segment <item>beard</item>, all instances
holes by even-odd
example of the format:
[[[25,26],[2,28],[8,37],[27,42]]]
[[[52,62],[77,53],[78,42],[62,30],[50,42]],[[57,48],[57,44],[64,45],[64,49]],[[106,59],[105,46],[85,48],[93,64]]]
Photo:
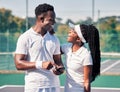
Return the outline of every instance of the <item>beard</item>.
[[[44,36],[47,32],[47,31],[46,27],[43,27],[41,31],[41,35]]]
[[[52,35],[55,33],[54,29],[52,29],[48,32]]]
[[[51,35],[55,33],[53,28],[51,26],[47,25],[43,27],[41,33],[43,35],[45,35],[48,31]]]

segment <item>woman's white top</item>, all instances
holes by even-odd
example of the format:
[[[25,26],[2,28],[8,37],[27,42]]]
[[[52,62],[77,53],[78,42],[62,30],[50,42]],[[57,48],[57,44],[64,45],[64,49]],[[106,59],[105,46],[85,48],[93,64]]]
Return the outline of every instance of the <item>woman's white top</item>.
[[[62,46],[61,47],[61,48],[63,52],[65,55],[66,59],[65,63],[66,71],[66,81],[65,88],[65,92],[84,92],[84,84],[83,86],[84,80],[84,72],[83,67],[87,65],[92,65],[92,59],[89,51],[83,46],[79,48],[76,52],[72,52],[72,48],[71,50],[72,44],[66,44]]]

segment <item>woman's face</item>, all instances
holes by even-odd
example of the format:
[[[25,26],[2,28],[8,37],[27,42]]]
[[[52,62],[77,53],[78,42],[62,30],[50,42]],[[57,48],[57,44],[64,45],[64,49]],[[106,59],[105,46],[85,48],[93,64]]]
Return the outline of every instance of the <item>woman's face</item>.
[[[67,41],[73,43],[75,43],[78,38],[79,38],[77,34],[74,29],[70,29],[70,31],[68,33]]]

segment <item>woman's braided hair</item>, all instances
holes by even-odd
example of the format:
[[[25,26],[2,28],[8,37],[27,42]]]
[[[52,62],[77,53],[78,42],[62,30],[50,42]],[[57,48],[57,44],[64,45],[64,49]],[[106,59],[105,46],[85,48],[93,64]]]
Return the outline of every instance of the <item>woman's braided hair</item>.
[[[92,80],[90,81],[94,81],[97,76],[100,75],[100,60],[101,62],[100,53],[100,46],[99,37],[99,33],[96,27],[92,25],[87,25],[84,24],[80,25],[80,26],[82,34],[86,41],[88,43],[92,58],[93,62],[92,75]]]

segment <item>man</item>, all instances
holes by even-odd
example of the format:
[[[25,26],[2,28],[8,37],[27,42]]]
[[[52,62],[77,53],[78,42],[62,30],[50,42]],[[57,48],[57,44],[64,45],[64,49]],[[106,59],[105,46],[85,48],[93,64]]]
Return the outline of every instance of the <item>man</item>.
[[[60,92],[60,88],[59,90],[60,85],[58,76],[55,75],[59,75],[63,73],[64,69],[61,59],[60,52],[60,45],[59,41],[53,34],[54,32],[52,26],[54,25],[55,21],[55,16],[54,7],[48,4],[41,4],[36,7],[35,12],[36,17],[36,21],[35,25],[28,30],[19,37],[17,44],[14,60],[15,60],[15,64],[17,69],[20,70],[26,70],[25,79],[25,92]],[[55,69],[52,68],[55,67]]]

